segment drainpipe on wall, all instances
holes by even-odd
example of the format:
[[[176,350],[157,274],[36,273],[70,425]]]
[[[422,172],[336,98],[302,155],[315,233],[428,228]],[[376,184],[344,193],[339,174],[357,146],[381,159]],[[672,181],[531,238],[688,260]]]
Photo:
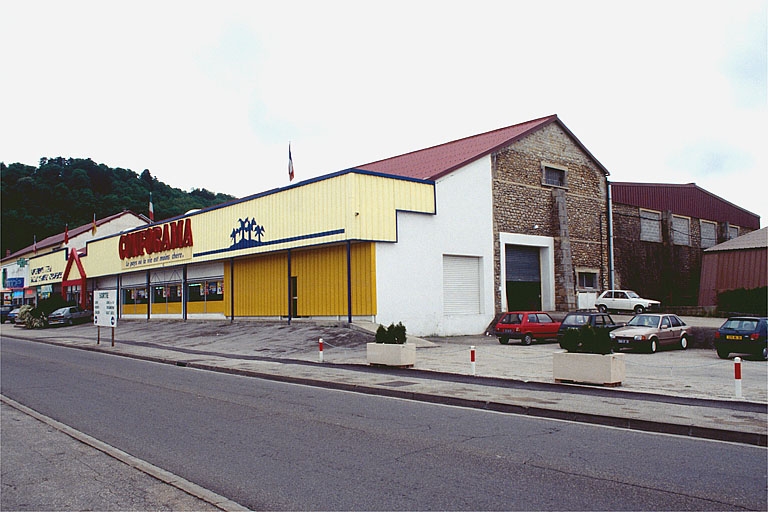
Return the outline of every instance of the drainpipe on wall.
[[[612,214],[612,198],[611,185],[610,181],[606,178],[607,195],[608,227],[608,238],[609,260],[609,289],[615,289],[615,276],[614,253],[614,226]]]

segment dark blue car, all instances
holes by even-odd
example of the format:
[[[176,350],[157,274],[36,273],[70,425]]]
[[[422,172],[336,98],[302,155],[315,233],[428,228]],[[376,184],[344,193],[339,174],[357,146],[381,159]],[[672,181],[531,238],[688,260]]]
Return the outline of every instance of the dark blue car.
[[[728,318],[715,334],[715,346],[719,357],[725,359],[732,353],[751,354],[768,361],[767,333],[768,329],[768,317],[739,316]]]

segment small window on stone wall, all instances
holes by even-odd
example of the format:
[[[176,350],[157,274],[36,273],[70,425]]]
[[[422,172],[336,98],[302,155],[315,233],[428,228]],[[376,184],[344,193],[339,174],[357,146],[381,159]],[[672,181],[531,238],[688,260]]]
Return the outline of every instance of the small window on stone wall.
[[[678,216],[673,216],[672,220],[673,240],[675,245],[690,245],[690,218]]]
[[[577,273],[578,277],[578,285],[579,289],[598,289],[598,276],[597,272],[585,271],[580,271]]]
[[[640,210],[640,239],[644,241],[661,242],[661,213],[647,210]]]
[[[729,226],[728,231],[728,240],[733,239],[738,237],[739,235],[739,228],[736,226]]]
[[[543,169],[542,184],[546,186],[563,187],[567,187],[566,175],[566,171],[563,169],[556,168],[545,165],[544,164]]]
[[[717,241],[717,223],[708,221],[701,220],[701,247],[705,249],[716,245]]]

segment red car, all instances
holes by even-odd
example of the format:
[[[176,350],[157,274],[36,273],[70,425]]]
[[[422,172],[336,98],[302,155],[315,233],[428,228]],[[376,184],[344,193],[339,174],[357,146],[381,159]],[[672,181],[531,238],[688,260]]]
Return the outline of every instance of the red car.
[[[507,344],[510,339],[520,339],[523,345],[530,345],[534,339],[540,340],[543,339],[556,338],[561,322],[553,320],[549,314],[539,311],[509,312],[503,314],[495,327],[495,332],[501,344]]]

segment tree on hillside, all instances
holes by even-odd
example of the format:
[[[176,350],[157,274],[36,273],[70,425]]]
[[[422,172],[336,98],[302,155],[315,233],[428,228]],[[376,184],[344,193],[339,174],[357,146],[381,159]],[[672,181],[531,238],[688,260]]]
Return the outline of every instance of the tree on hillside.
[[[204,208],[231,200],[235,197],[196,188],[188,193],[165,184],[150,175],[149,170],[144,170],[141,175],[129,170],[98,164],[89,158],[41,158],[37,167],[17,163],[7,164],[0,162],[0,211],[2,222],[1,239],[2,255],[31,245],[35,236],[38,241],[63,231],[66,223],[71,227],[90,223],[94,217],[101,218],[126,210],[147,215],[149,191],[152,191],[156,221],[181,215],[192,209]]]

